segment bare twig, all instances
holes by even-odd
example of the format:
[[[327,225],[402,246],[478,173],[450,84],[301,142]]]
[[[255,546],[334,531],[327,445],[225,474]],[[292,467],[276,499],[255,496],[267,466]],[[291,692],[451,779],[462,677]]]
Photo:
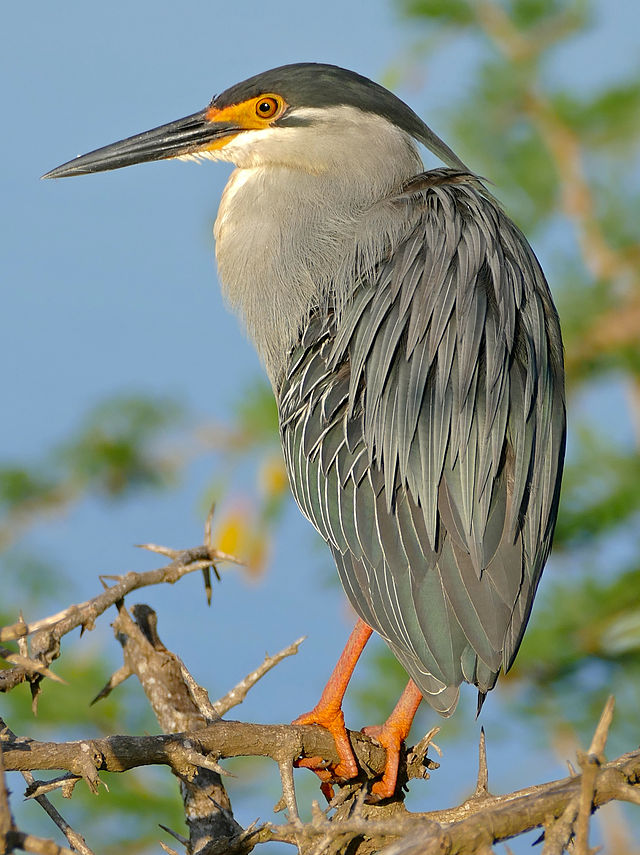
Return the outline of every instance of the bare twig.
[[[428,771],[438,769],[440,764],[427,756],[428,749],[432,747],[441,758],[442,752],[438,745],[433,742],[433,738],[440,732],[440,727],[435,726],[415,745],[408,750],[406,759],[407,773],[409,778],[416,777],[428,780],[430,776]]]
[[[592,812],[598,774],[604,760],[604,750],[612,719],[615,702],[611,695],[606,703],[592,740],[589,750],[586,755],[579,753],[578,758],[582,771],[580,794],[578,805],[578,812],[575,824],[575,849],[576,855],[590,855],[591,851],[588,844],[590,817]]]
[[[204,687],[199,684],[191,674],[182,660],[176,656],[178,662],[181,670],[182,677],[199,712],[207,723],[213,722],[221,718],[211,702],[208,693]]]
[[[5,770],[3,756],[3,749],[1,741],[0,743],[0,852],[10,851],[7,842],[9,834],[14,830],[14,825],[9,802],[9,794],[6,785]]]
[[[45,794],[60,789],[66,799],[71,797],[76,784],[82,780],[82,776],[68,773],[67,774],[51,779],[44,781],[37,780],[30,776],[31,780],[27,781],[28,785],[25,791],[25,799],[33,799],[37,800]],[[28,773],[23,773],[25,780]]]
[[[9,738],[3,741],[6,768],[12,771],[63,769],[82,776],[88,757],[93,758],[94,769],[101,771],[122,772],[141,766],[161,764],[170,766],[178,761],[180,754],[195,748],[202,754],[220,757],[253,756],[272,757],[277,763],[281,756],[320,755],[338,763],[334,740],[328,732],[315,726],[263,725],[221,720],[200,729],[186,732],[139,736],[120,735],[88,740],[65,742],[39,742],[35,740],[19,738],[15,740]],[[385,764],[385,751],[359,732],[350,732],[356,755],[378,775],[383,771]]]
[[[615,704],[615,698],[610,695],[604,707],[589,748],[588,754],[596,756],[601,762],[604,762],[604,751],[612,721]]]
[[[486,743],[484,727],[482,727],[480,732],[479,749],[479,760],[477,782],[474,798],[484,798],[489,795],[488,784],[488,770],[486,752]]]
[[[33,795],[35,799],[65,836],[73,850],[84,855],[93,855],[92,851],[81,834],[74,830],[44,794]],[[29,786],[34,785],[35,781],[30,772],[23,772],[22,775]]]
[[[168,583],[173,584],[185,575],[211,565],[212,560],[239,563],[234,557],[222,552],[213,551],[206,545],[179,552],[172,552],[173,558],[171,563],[160,568],[144,572],[130,572],[123,576],[112,577],[116,582],[109,586],[99,595],[85,602],[73,605],[56,615],[32,625],[26,624],[22,620],[13,625],[0,630],[0,638],[5,641],[32,634],[32,658],[37,662],[37,669],[31,661],[18,663],[12,668],[0,672],[0,691],[7,691],[25,680],[33,673],[42,673],[59,654],[59,639],[79,626],[91,629],[95,618],[133,591],[147,586]],[[35,625],[41,627],[31,634]]]
[[[23,772],[22,776],[27,784],[26,798],[33,798],[57,826],[67,839],[72,848],[83,855],[93,855],[83,836],[73,829],[59,811],[55,808],[44,794],[44,787],[41,788],[41,782],[36,782],[31,772]],[[9,737],[15,740],[15,735],[8,727],[3,726],[3,738]],[[69,775],[65,775],[67,788]],[[62,782],[58,782],[58,786],[63,786]],[[81,778],[75,778],[76,783]],[[71,794],[64,792],[65,796]],[[54,784],[51,780],[48,784]]]
[[[123,666],[112,674],[108,681],[98,694],[90,701],[90,706],[105,698],[116,688],[128,679],[132,674],[131,670],[126,666]]]
[[[290,823],[300,823],[296,798],[293,775],[293,758],[284,756],[279,762],[279,766],[282,788],[282,800],[287,809]],[[276,808],[280,807],[277,804]]]
[[[135,623],[122,603],[113,626],[116,637],[122,646],[125,664],[139,679],[161,727],[167,733],[186,731],[197,732],[211,722],[210,710],[203,710],[202,703],[207,694],[189,674],[189,683],[185,680],[186,666],[163,643],[159,635],[157,615],[148,605],[138,604],[132,608]],[[185,737],[181,742],[170,745],[168,754],[172,771],[179,780],[189,834],[188,852],[202,851],[213,852],[214,846],[223,841],[227,844],[237,839],[243,828],[234,820],[230,802],[220,776],[230,774],[218,764],[219,752],[204,750],[200,741]]]
[[[161,828],[179,842],[186,847],[189,842],[187,838],[175,831],[166,826],[159,822],[159,827]]]
[[[17,849],[37,853],[41,855],[73,855],[72,850],[59,846],[50,840],[23,833],[15,827],[9,804],[4,768],[2,743],[6,736],[14,736],[3,724],[2,738],[0,742],[0,853],[10,853]],[[63,832],[76,851],[86,855],[93,855],[81,836],[75,833],[45,797],[39,801],[56,824]],[[27,781],[31,777],[29,773],[22,773]]]
[[[179,557],[179,550],[169,547],[152,543],[143,543],[141,544],[134,544],[137,548],[149,551],[155,554],[159,554],[172,559],[175,560]],[[104,577],[107,578],[118,578],[116,577]]]
[[[42,838],[29,834],[18,831],[12,831],[8,836],[8,853],[15,849],[21,849],[28,852],[36,853],[36,855],[77,855],[74,851],[64,846],[60,846],[50,839]]]
[[[6,661],[21,669],[28,675],[37,674],[47,677],[61,684],[65,684],[64,680],[54,673],[47,667],[39,662],[19,653],[15,653],[7,648],[0,646],[0,657]]]
[[[142,765],[157,764],[174,765],[180,753],[195,748],[203,754],[222,757],[239,756],[270,756],[278,762],[286,754],[304,753],[309,756],[320,755],[337,760],[332,737],[320,728],[309,726],[258,725],[219,721],[197,732],[136,737],[119,736],[85,742],[92,756],[100,759],[97,768],[119,772]],[[413,823],[428,820],[444,824],[448,835],[462,846],[470,846],[480,833],[486,835],[489,828],[496,842],[542,825],[553,816],[560,816],[571,800],[580,795],[583,776],[575,776],[502,796],[490,796],[480,801],[469,800],[456,808],[413,816]],[[10,740],[4,743],[6,769],[39,768],[43,769],[62,768],[76,771],[81,743],[43,743],[28,741],[29,751],[24,751],[24,742],[14,743]],[[592,803],[596,807],[618,797],[621,781],[636,791],[640,788],[640,750],[603,765],[599,770]],[[357,758],[374,768],[374,774],[380,774],[384,767],[386,753],[356,732],[351,736]],[[458,852],[473,850],[459,847]]]
[[[577,796],[568,803],[559,818],[545,827],[544,840],[544,846],[542,851],[542,855],[560,855],[564,852],[569,840],[573,834],[574,825],[578,811],[579,797]]]
[[[248,692],[263,676],[285,658],[296,654],[305,637],[303,636],[273,656],[266,655],[262,664],[248,675],[229,692],[224,696],[213,703],[212,707],[218,716],[223,716],[232,708],[242,703]]]
[[[640,790],[636,787],[631,785],[624,781],[620,781],[616,793],[616,798],[621,801],[625,801],[633,804],[640,805]]]
[[[220,581],[220,574],[213,560],[210,566],[202,570],[205,588],[205,592],[208,605],[210,605],[212,600],[211,569],[214,571],[217,581]],[[212,529],[212,523],[215,510],[215,503],[212,503],[205,522],[205,532],[204,543],[210,550],[212,557],[214,552]]]

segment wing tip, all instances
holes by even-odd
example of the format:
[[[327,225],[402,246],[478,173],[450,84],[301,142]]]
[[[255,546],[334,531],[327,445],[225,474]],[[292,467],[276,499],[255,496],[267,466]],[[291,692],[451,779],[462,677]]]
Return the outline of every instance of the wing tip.
[[[487,696],[489,692],[485,692],[478,690],[477,706],[476,715],[476,721],[479,716]]]

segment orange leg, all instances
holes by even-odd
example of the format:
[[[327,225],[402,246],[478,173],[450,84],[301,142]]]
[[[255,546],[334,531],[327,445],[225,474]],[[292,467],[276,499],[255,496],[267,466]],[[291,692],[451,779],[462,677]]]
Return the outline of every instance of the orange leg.
[[[374,783],[371,790],[371,795],[376,801],[392,797],[396,787],[400,752],[403,743],[407,737],[419,705],[422,699],[422,695],[414,682],[410,679],[407,685],[390,716],[383,725],[366,727],[362,731],[372,737],[387,751],[386,765],[382,778]]]
[[[345,728],[344,717],[341,707],[346,689],[356,664],[364,648],[372,633],[372,628],[359,619],[350,636],[318,703],[311,711],[296,718],[293,723],[298,725],[317,724],[327,728],[334,738],[340,760],[338,764],[332,767],[323,767],[323,759],[319,757],[305,758],[299,760],[297,766],[309,768],[316,772],[323,782],[320,788],[329,801],[333,796],[333,790],[330,782],[338,778],[350,779],[358,774],[358,766]]]

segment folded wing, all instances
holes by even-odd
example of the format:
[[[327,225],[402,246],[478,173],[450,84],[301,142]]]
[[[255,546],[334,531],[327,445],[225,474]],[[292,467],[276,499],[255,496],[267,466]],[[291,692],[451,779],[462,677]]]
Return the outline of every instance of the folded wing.
[[[561,338],[555,309],[540,266],[521,232],[471,180],[447,169],[419,175],[394,203],[417,224],[387,260],[363,278],[341,315],[317,311],[292,355],[279,398],[282,442],[291,483],[298,504],[332,548],[345,591],[358,614],[382,635],[434,708],[446,715],[454,710],[461,681],[478,686],[480,701],[514,660],[529,616],[538,581],[549,552],[556,518],[565,440],[565,418]]]

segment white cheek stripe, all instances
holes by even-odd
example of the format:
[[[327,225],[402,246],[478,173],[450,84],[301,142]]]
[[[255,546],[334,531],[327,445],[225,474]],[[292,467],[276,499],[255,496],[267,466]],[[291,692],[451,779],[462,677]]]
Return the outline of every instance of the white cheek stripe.
[[[198,163],[204,160],[218,160],[219,158],[216,151],[202,150],[176,156],[174,159],[182,161],[189,161]]]
[[[288,129],[274,127],[257,130],[242,131],[221,149],[218,151],[223,158],[233,161],[236,156],[275,137],[281,140]]]
[[[235,162],[237,156],[249,151],[255,146],[267,141],[274,137],[281,139],[290,129],[276,128],[267,128],[258,130],[240,131],[237,136],[221,148],[210,150],[204,149],[176,156],[172,159],[184,161],[199,162],[206,160]]]

